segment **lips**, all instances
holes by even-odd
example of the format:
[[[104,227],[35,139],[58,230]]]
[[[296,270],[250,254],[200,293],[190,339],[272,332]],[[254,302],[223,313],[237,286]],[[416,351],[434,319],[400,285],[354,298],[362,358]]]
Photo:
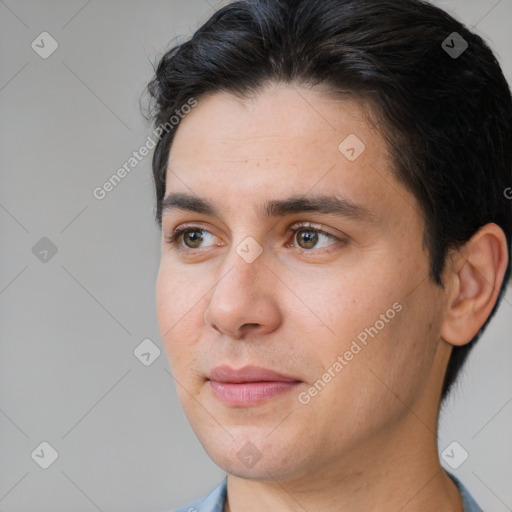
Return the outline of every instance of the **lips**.
[[[213,381],[233,383],[256,382],[299,382],[296,378],[284,375],[274,371],[265,368],[253,366],[247,366],[237,370],[231,368],[227,366],[218,366],[212,370],[208,378]]]
[[[209,375],[209,385],[215,397],[227,405],[238,407],[246,407],[258,405],[293,389],[300,384],[301,380],[261,367],[249,366],[236,370],[226,366],[220,366],[213,369]]]

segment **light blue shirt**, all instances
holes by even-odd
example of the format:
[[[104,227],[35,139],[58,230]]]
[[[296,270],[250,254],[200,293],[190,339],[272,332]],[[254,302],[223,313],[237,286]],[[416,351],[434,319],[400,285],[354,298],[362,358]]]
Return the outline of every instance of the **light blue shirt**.
[[[223,512],[224,505],[226,500],[227,488],[227,478],[225,478],[210,494],[193,502],[186,506],[176,510],[173,512]],[[452,475],[450,473],[449,475],[457,486],[461,494],[464,506],[464,512],[484,512],[474,500],[468,491],[459,480]]]

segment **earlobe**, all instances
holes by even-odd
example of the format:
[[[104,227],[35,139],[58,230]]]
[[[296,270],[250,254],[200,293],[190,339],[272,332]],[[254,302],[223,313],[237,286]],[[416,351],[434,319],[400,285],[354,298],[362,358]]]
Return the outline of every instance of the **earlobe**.
[[[502,229],[494,223],[490,223],[483,226],[457,251],[457,255],[452,260],[447,270],[446,279],[451,283],[447,290],[447,296],[446,312],[441,331],[442,338],[450,344],[458,346],[466,344],[475,336],[490,314],[496,302],[504,277],[508,261],[507,241]]]

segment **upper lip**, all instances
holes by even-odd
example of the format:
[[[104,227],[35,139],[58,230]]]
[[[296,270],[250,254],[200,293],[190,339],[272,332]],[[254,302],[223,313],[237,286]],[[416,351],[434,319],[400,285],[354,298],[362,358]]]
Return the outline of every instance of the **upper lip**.
[[[262,382],[266,381],[273,382],[279,381],[284,382],[298,382],[299,380],[293,377],[282,374],[266,368],[254,366],[248,366],[238,369],[234,369],[224,365],[214,367],[208,376],[209,380],[221,382],[237,383],[252,382]]]

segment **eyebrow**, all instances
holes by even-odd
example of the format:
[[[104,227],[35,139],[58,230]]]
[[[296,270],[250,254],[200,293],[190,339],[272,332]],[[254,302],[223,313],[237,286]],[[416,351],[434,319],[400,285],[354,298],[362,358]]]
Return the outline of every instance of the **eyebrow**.
[[[298,195],[287,198],[270,200],[264,204],[263,209],[258,208],[257,212],[260,216],[271,218],[295,213],[310,212],[325,214],[330,214],[352,220],[364,222],[371,222],[375,220],[375,215],[363,206],[343,197],[327,195],[321,195],[309,196]],[[210,200],[186,193],[171,193],[162,200],[161,209],[162,215],[178,210],[194,212],[214,217],[221,218],[220,211]]]

